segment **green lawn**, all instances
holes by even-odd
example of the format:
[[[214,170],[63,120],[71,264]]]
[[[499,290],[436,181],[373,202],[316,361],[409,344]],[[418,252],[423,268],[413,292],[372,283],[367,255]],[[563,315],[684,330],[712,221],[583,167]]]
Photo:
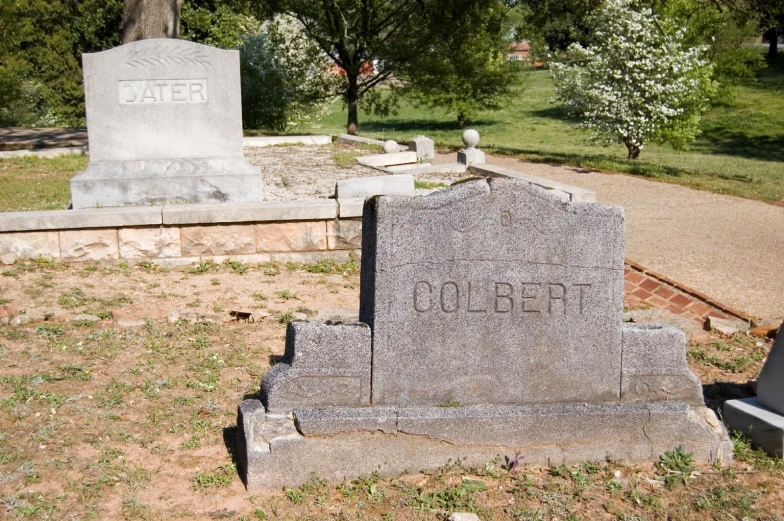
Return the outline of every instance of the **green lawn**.
[[[624,145],[604,147],[587,145],[588,132],[576,129],[559,104],[551,102],[554,92],[548,71],[529,72],[502,111],[480,113],[469,125],[478,130],[482,137],[481,147],[487,151],[518,156],[533,160],[588,166],[609,171],[625,172],[674,183],[771,202],[781,203],[784,198],[784,57],[773,66],[761,72],[756,79],[746,81],[736,89],[736,95],[710,110],[704,117],[701,137],[684,152],[668,146],[647,145],[638,161],[627,161]],[[418,133],[434,138],[439,146],[457,148],[461,143],[454,116],[437,111],[404,105],[397,115],[384,118],[360,112],[361,135],[370,137],[406,141]],[[346,112],[341,103],[336,101],[333,111],[318,124],[308,128],[292,130],[293,133],[341,133],[345,130]]]
[[[613,172],[625,172],[663,181],[780,204],[784,204],[784,56],[776,64],[760,72],[756,79],[747,81],[737,88],[735,96],[710,110],[702,121],[702,134],[688,150],[678,151],[669,146],[652,145],[645,148],[639,160],[629,162],[623,145],[604,147],[587,145],[588,133],[575,128],[559,104],[550,102],[554,94],[548,71],[541,70],[526,74],[503,110],[480,113],[470,126],[477,129],[483,137],[480,145],[485,151],[517,156],[532,160],[586,166]],[[69,179],[86,166],[87,158],[70,156],[56,159],[26,158],[0,161],[0,211],[44,210],[66,208],[70,199]],[[384,118],[360,112],[361,135],[404,142],[418,134],[429,135],[442,147],[457,149],[462,145],[454,116],[405,104],[396,115]],[[306,128],[291,129],[290,133],[343,133],[345,128],[346,112],[341,102],[336,102],[331,112],[319,123]]]

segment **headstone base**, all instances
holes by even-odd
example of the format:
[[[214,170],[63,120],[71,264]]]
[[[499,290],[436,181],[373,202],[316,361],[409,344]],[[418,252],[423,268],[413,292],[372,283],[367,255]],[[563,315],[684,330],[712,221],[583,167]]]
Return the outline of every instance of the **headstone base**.
[[[405,472],[431,471],[460,459],[465,465],[483,467],[493,459],[522,454],[526,464],[553,465],[605,460],[609,457],[631,463],[657,461],[661,453],[682,445],[700,462],[729,463],[732,459],[732,445],[723,426],[712,411],[704,407],[691,407],[681,402],[634,403],[602,405],[430,407],[368,407],[295,410],[287,414],[268,414],[259,400],[246,400],[239,405],[237,450],[242,476],[249,491],[299,486],[315,476],[332,481],[351,479],[376,472],[387,478]]]
[[[72,209],[137,205],[154,205],[180,203],[230,202],[255,202],[263,200],[263,183],[260,168],[249,164],[242,158],[217,158],[207,159],[91,162],[86,171],[77,174],[71,181]]]
[[[457,155],[457,163],[465,165],[482,164],[486,164],[486,157],[484,152],[478,149],[474,148],[467,148],[459,151]]]
[[[753,444],[763,449],[770,455],[777,458],[784,458],[784,416],[780,415],[759,403],[757,398],[725,401],[723,413],[724,420],[730,429],[741,432],[749,436]]]

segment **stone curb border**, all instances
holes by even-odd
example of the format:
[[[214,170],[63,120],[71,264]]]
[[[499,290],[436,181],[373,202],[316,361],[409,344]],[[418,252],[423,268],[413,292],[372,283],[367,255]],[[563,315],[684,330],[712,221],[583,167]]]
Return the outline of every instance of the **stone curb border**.
[[[140,226],[264,222],[320,220],[361,216],[361,206],[358,201],[350,200],[343,202],[333,199],[315,199],[300,201],[280,201],[244,203],[212,203],[165,205],[154,207],[136,206],[74,210],[65,210],[0,213],[0,233]],[[343,204],[346,211],[340,212]]]
[[[753,323],[757,322],[753,318],[746,314],[720,302],[688,286],[678,282],[664,275],[649,269],[631,260],[626,259],[625,263],[627,267],[647,277],[665,285],[670,286],[683,293],[705,304],[710,307],[749,323]]]

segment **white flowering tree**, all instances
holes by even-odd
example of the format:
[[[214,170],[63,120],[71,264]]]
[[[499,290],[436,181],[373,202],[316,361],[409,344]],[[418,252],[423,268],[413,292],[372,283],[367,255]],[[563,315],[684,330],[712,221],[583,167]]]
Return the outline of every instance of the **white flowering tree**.
[[[627,146],[629,159],[637,159],[645,144],[651,142],[669,142],[676,146],[681,146],[697,137],[699,119],[717,90],[717,84],[711,80],[712,68],[705,56],[705,47],[687,47],[683,29],[658,16],[636,0],[605,0],[604,4],[590,19],[594,32],[593,40],[587,48],[576,43],[569,48],[568,59],[551,65],[557,95],[572,113],[584,121],[578,125],[594,131],[591,141],[606,144],[619,141]]]
[[[332,71],[332,62],[316,43],[305,35],[301,23],[294,18],[286,15],[279,15],[264,23],[259,33],[246,38],[240,49],[240,61],[242,85],[243,123],[248,128],[269,128],[280,131],[307,123],[319,118],[328,110],[330,104],[335,98],[335,92],[342,83],[342,79]]]

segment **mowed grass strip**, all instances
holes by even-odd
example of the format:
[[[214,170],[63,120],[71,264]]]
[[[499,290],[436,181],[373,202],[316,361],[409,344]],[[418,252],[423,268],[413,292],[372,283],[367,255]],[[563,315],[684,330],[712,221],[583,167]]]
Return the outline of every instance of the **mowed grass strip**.
[[[511,155],[534,161],[561,163],[643,176],[652,179],[779,204],[784,200],[784,57],[775,63],[760,72],[756,78],[744,81],[705,114],[698,139],[685,150],[675,150],[671,146],[650,144],[645,147],[639,160],[629,162],[624,145],[594,146],[589,144],[590,132],[576,128],[561,104],[553,101],[555,94],[548,70],[538,70],[521,75],[520,84],[510,96],[502,111],[480,111],[467,125],[481,133],[480,147],[488,152]],[[381,139],[395,139],[404,143],[417,134],[424,134],[434,139],[440,147],[456,150],[462,146],[461,135],[453,115],[404,103],[397,114],[384,118],[360,112],[361,135]],[[345,131],[346,112],[341,102],[336,102],[332,111],[319,124],[292,132],[341,133]]]
[[[67,209],[70,203],[70,179],[87,166],[88,158],[84,156],[71,154],[53,158],[26,157],[0,160],[0,212],[44,210],[56,210]]]

